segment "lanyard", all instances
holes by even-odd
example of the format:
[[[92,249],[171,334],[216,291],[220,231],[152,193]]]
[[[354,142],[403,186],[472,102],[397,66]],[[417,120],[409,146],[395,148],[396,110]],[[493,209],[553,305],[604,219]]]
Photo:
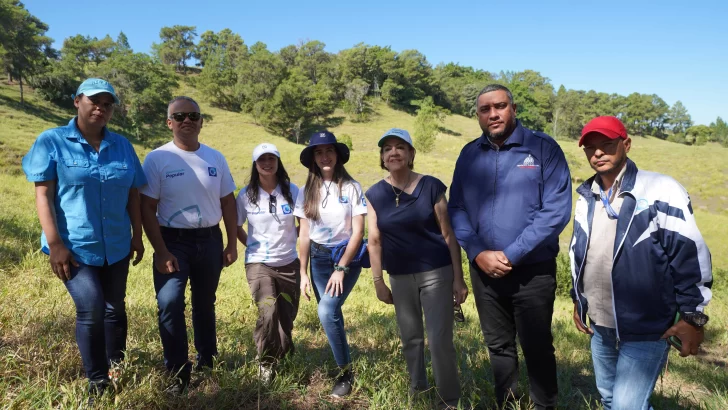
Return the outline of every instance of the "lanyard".
[[[613,186],[609,189],[608,193],[605,193],[600,186],[600,197],[609,218],[612,219],[618,219],[618,214],[612,207],[609,200],[612,196],[612,192]]]

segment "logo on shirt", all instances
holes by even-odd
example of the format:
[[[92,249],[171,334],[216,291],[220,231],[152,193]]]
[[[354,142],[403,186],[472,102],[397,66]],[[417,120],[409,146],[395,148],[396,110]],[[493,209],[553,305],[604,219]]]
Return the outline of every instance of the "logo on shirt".
[[[184,169],[177,169],[179,170],[175,170],[167,171],[165,174],[165,179],[169,179],[184,175]]]
[[[645,210],[649,208],[649,203],[646,198],[642,198],[637,201],[637,203],[635,209],[635,213],[638,213]]]
[[[524,160],[522,164],[517,165],[517,167],[521,168],[532,169],[537,168],[540,166],[535,163],[535,159],[529,154]]]
[[[292,210],[289,204],[282,204],[281,207],[282,211],[284,215],[287,215],[292,213]]]
[[[366,206],[367,205],[366,200],[364,195],[362,195],[361,198],[361,202],[363,206]]]
[[[217,177],[217,171],[215,167],[208,167],[208,170],[209,176],[213,177]]]
[[[343,204],[348,204],[349,202],[349,197],[347,196],[340,196],[339,198],[339,202]]]

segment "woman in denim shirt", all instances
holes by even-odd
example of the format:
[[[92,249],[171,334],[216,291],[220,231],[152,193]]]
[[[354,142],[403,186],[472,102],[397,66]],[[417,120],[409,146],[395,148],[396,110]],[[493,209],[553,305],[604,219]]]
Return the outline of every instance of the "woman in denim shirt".
[[[78,114],[68,125],[44,131],[37,139],[22,162],[27,179],[35,184],[36,207],[43,232],[41,238],[42,249],[49,257],[52,271],[64,283],[76,306],[76,338],[89,384],[90,400],[104,392],[110,381],[109,365],[122,361],[126,349],[127,321],[124,301],[130,257],[135,253],[134,265],[140,261],[144,252],[138,187],[147,184],[139,160],[130,142],[120,135],[110,132],[106,127],[119,100],[112,86],[102,79],[88,79],[79,86],[74,101]]]

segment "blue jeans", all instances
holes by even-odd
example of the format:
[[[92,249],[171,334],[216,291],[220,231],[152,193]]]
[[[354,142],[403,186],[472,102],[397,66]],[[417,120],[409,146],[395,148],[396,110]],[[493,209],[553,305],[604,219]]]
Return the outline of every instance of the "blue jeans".
[[[669,346],[665,340],[651,341],[620,341],[619,349],[616,348],[616,333],[615,329],[592,325],[594,332],[591,341],[591,348],[597,387],[602,398],[602,403],[605,410],[643,410],[652,409],[649,400],[660,372],[665,364],[669,350]]]
[[[125,298],[127,279],[129,268],[129,256],[111,265],[105,264],[101,267],[82,264],[78,267],[71,266],[71,279],[64,283],[74,302],[76,309],[76,339],[87,378],[93,382],[102,382],[107,380],[110,363],[123,361],[126,348],[127,328],[127,317],[125,307]]]
[[[215,313],[216,292],[223,264],[223,250],[222,233],[218,225],[211,228],[187,229],[161,228],[162,234],[167,249],[177,258],[180,270],[174,273],[164,274],[154,268],[154,284],[157,298],[159,327],[164,353],[164,364],[171,373],[179,373],[182,378],[189,377],[191,366],[188,359],[188,345],[185,318],[185,290],[189,279],[191,291],[192,319],[195,347],[197,351],[197,361],[199,365],[212,366],[213,356],[217,355]]]
[[[321,245],[311,242],[310,259],[311,271],[314,293],[318,302],[318,315],[328,339],[337,365],[343,367],[351,363],[350,351],[344,327],[344,318],[341,308],[354,287],[361,272],[361,266],[351,264],[349,273],[345,275],[343,282],[343,294],[333,297],[324,293],[327,284],[334,270],[334,263],[331,256],[331,250]]]

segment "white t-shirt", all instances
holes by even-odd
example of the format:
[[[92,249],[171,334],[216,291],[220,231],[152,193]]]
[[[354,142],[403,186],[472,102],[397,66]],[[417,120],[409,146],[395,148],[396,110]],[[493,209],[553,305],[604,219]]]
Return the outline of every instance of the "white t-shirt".
[[[248,224],[245,263],[262,263],[275,267],[291,264],[298,257],[296,249],[297,234],[293,212],[293,206],[300,190],[291,182],[290,187],[293,203],[289,203],[283,195],[279,185],[271,194],[276,197],[276,206],[275,213],[270,213],[269,202],[270,196],[263,188],[258,188],[258,205],[251,204],[247,196],[247,187],[241,190],[236,198],[237,212],[237,226],[243,226],[247,219]]]
[[[220,199],[233,192],[236,187],[224,156],[218,151],[202,144],[197,151],[185,151],[176,146],[172,141],[148,153],[142,165],[148,184],[141,189],[142,194],[158,200],[157,216],[160,226],[186,229],[208,227],[218,225],[222,217]]]
[[[311,241],[327,246],[334,246],[351,237],[353,231],[352,226],[352,216],[366,215],[366,202],[362,188],[358,182],[347,182],[343,184],[341,193],[339,193],[338,185],[333,183],[329,186],[325,181],[321,188],[319,208],[320,219],[316,221],[309,220],[309,236]],[[306,185],[301,188],[296,201],[294,215],[303,219],[307,219],[304,213],[304,204]],[[329,195],[326,199],[326,186],[329,187]],[[322,206],[325,201],[326,207]]]

